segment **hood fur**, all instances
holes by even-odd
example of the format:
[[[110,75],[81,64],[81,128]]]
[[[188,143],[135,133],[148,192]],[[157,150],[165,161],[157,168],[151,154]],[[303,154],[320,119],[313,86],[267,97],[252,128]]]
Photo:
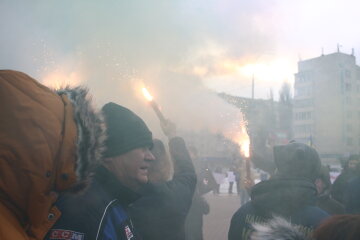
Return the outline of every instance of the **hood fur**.
[[[262,224],[253,224],[254,231],[249,239],[253,240],[311,240],[305,233],[301,232],[299,228],[286,221],[286,220],[280,217],[274,217],[273,219],[266,223]]]
[[[77,143],[77,151],[76,174],[79,181],[85,180],[89,173],[93,168],[90,169],[89,166],[96,166],[100,161],[105,148],[104,143],[106,138],[105,127],[102,115],[100,112],[95,111],[91,104],[91,99],[88,95],[88,89],[84,87],[77,87],[73,88],[67,87],[66,88],[56,91],[59,95],[65,94],[72,103],[74,110],[74,116],[77,127],[78,136]]]

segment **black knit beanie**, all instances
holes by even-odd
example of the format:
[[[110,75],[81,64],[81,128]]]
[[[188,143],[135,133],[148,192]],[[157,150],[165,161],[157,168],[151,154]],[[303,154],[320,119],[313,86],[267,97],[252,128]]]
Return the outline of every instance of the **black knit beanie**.
[[[147,146],[152,147],[153,143],[152,138],[152,134],[146,125],[143,120],[130,110],[114,103],[110,102],[103,106],[102,111],[104,116],[107,129],[107,139],[105,143],[106,150],[103,157],[114,157],[122,154],[137,148]]]
[[[279,177],[300,178],[305,178],[313,181],[319,176],[321,167],[321,162],[317,151],[313,148],[305,144],[296,142],[294,142],[284,145],[274,146],[274,160],[278,171],[277,174]]]

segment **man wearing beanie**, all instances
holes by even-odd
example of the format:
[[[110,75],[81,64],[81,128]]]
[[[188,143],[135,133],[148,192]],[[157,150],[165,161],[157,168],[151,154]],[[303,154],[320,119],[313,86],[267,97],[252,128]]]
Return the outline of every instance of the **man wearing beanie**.
[[[128,109],[114,103],[108,103],[102,109],[107,129],[107,139],[105,142],[106,148],[102,164],[95,170],[91,185],[85,192],[76,196],[70,195],[64,195],[58,202],[58,208],[62,210],[62,216],[57,223],[48,234],[47,239],[74,239],[81,240],[94,239],[131,240],[141,239],[134,227],[127,213],[128,206],[139,198],[138,190],[148,182],[148,170],[154,157],[150,151],[153,144],[152,139],[152,134],[147,127],[141,118]]]
[[[293,142],[288,144],[274,147],[274,159],[277,170],[270,180],[261,182],[254,186],[251,190],[251,201],[244,205],[233,215],[228,235],[228,240],[234,240],[249,239],[253,229],[251,224],[260,223],[266,223],[275,216],[281,216],[299,227],[306,235],[310,235],[315,227],[330,215],[316,206],[317,190],[314,183],[320,173],[321,165],[320,159],[316,150],[302,143]]]

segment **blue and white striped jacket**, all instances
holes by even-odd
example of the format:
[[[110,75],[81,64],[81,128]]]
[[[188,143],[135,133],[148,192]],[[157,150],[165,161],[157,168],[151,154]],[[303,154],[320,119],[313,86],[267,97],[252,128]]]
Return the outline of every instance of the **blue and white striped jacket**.
[[[76,195],[72,194],[66,194],[60,197],[56,205],[61,212],[61,217],[51,229],[46,238],[48,240],[137,240],[142,239],[136,231],[126,211],[128,205],[138,199],[139,195],[133,192],[129,189],[121,185],[117,179],[104,167],[99,167],[90,186],[85,192]]]

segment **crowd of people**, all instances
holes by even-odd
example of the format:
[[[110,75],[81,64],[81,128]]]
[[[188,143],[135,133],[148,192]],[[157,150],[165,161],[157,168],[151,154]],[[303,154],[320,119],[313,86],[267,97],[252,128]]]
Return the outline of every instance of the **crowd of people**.
[[[229,183],[228,194],[234,194],[234,184],[242,200],[241,206],[234,214],[230,223],[228,240],[291,239],[360,239],[360,168],[360,156],[351,156],[343,172],[332,185],[328,169],[323,166],[316,150],[305,144],[294,142],[273,147],[276,171],[270,178],[254,185],[243,184],[243,178],[233,166],[224,175],[219,168],[213,172],[202,165],[195,147],[187,146],[184,139],[178,136],[175,124],[168,120],[160,122],[162,130],[167,139],[166,143],[154,138],[151,131],[143,120],[131,110],[112,102],[106,104],[98,111],[91,105],[91,98],[86,88],[78,87],[52,91],[24,73],[7,70],[0,70],[0,100],[1,104],[0,133],[0,239],[11,240],[69,239],[74,240],[128,240],[145,239],[203,240],[203,217],[210,212],[210,206],[203,195],[213,191],[216,196],[220,191],[220,185],[226,176]]]

